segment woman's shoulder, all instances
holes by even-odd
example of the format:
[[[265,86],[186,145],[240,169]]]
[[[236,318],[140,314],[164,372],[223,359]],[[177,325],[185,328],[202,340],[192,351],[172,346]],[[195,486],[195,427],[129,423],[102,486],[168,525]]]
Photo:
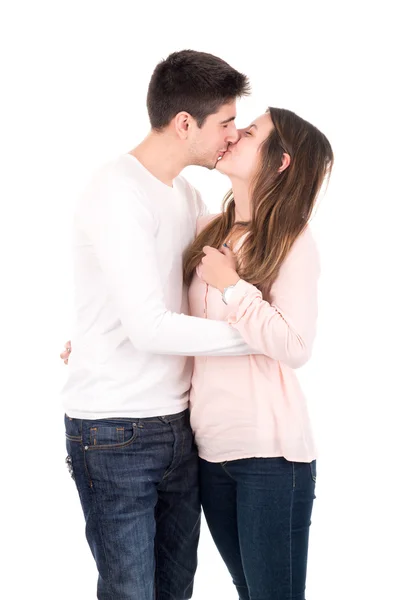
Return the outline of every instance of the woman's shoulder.
[[[209,223],[217,217],[222,213],[217,213],[215,214],[211,214],[203,215],[197,218],[196,227],[196,235],[199,235],[206,227]]]
[[[319,261],[320,263],[318,247],[311,228],[309,224],[307,224],[301,233],[297,236],[281,266],[280,272],[284,272],[288,269],[301,267],[302,268],[315,269],[319,271]]]
[[[312,229],[308,222],[303,230],[298,236],[292,246],[291,252],[297,254],[300,252],[311,252],[313,253],[318,252],[317,245],[313,234]]]

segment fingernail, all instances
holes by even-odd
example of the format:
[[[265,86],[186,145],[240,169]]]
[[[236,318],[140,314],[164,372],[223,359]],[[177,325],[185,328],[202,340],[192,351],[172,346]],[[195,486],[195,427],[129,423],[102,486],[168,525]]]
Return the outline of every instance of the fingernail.
[[[228,248],[228,247],[227,243],[224,243],[223,246]]]

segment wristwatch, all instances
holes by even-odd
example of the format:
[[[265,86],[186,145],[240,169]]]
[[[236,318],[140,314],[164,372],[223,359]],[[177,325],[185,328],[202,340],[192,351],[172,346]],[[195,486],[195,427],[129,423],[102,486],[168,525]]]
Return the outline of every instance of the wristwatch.
[[[227,305],[235,287],[236,287],[236,284],[235,284],[224,288],[223,292],[222,293],[222,301]]]

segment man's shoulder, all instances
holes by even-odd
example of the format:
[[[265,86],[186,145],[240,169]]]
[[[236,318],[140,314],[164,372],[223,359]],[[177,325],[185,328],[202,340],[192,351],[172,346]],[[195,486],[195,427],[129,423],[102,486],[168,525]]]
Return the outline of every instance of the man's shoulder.
[[[128,184],[133,187],[140,187],[142,182],[143,170],[135,159],[130,154],[123,154],[102,165],[97,172],[97,176],[101,179],[105,179],[111,182],[119,182]]]
[[[82,197],[84,198],[94,194],[96,195],[107,196],[110,192],[112,196],[116,189],[124,190],[135,193],[139,197],[143,197],[145,189],[141,175],[141,171],[134,160],[128,154],[124,154],[117,157],[102,164],[93,171],[83,192]]]
[[[140,170],[137,169],[134,161],[130,161],[127,155],[123,155],[100,165],[92,173],[81,193],[77,198],[75,205],[75,215],[76,219],[85,218],[97,218],[99,209],[109,211],[111,206],[115,210],[122,210],[126,207],[129,207],[133,202],[138,203],[151,213],[151,204],[140,179]]]
[[[84,189],[84,194],[91,191],[105,186],[109,183],[116,183],[126,181],[126,182],[130,181],[134,182],[135,180],[134,174],[128,168],[127,162],[126,162],[121,155],[120,157],[105,162],[93,170],[89,176],[86,186]]]

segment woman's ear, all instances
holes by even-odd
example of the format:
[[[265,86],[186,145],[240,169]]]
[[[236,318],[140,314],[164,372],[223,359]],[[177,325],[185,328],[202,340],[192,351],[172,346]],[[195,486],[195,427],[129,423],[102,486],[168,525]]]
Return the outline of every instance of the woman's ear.
[[[282,162],[281,166],[278,170],[278,173],[282,173],[283,171],[287,169],[290,164],[291,160],[290,155],[286,153],[283,153],[282,158]]]

